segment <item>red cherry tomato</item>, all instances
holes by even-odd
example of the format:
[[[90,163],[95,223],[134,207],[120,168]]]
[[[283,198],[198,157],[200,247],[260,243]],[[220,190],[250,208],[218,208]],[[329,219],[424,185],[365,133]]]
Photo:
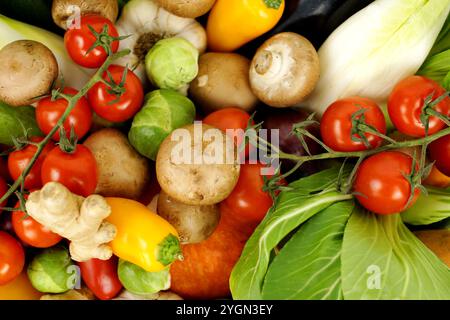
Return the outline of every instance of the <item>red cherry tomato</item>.
[[[47,97],[40,100],[37,105],[36,112],[36,119],[39,127],[44,134],[49,134],[50,132],[56,125],[68,106],[67,100],[60,98],[52,101],[51,97]],[[89,130],[91,126],[93,114],[86,98],[82,97],[76,104],[74,108],[64,122],[64,128],[66,131],[68,137],[69,137],[72,125],[78,138],[82,138]],[[79,92],[71,87],[67,87],[62,90],[62,93],[69,95],[74,95]],[[60,140],[59,129],[52,138],[56,141]]]
[[[25,260],[25,256],[23,248],[19,242],[13,237],[4,231],[0,231],[0,285],[3,285],[13,280],[19,276],[24,266]]]
[[[236,108],[225,108],[214,112],[205,117],[203,121],[204,123],[220,129],[228,134],[233,140],[236,146],[239,147],[243,143],[244,139],[245,130],[247,127],[250,119],[250,115],[246,112],[240,109]],[[245,156],[248,156],[249,152],[249,146],[246,147]]]
[[[99,45],[89,52],[89,49],[93,46],[96,41],[96,37],[89,28],[90,25],[97,33],[101,33],[104,27],[107,26],[108,30],[108,35],[112,37],[118,37],[118,33],[113,23],[109,19],[96,15],[86,15],[81,17],[80,22],[80,27],[73,26],[67,30],[64,37],[64,41],[67,52],[74,62],[81,66],[89,68],[99,68],[104,63],[108,56],[108,55],[104,48]],[[119,41],[113,41],[111,45],[112,52],[117,52],[119,45]]]
[[[264,183],[263,177],[261,174],[261,170],[266,166],[262,164],[242,164],[241,166],[239,179],[237,185],[229,196],[223,201],[223,205],[227,207],[231,213],[236,215],[236,220],[241,222],[254,228],[259,224],[265,216],[269,208],[273,205],[273,201],[270,195],[262,190]]]
[[[32,144],[29,144],[22,149],[14,151],[8,155],[8,167],[10,176],[16,181],[29,164],[32,158],[35,154],[37,150],[36,146]],[[25,189],[29,190],[34,189],[38,189],[42,186],[41,175],[41,171],[42,163],[47,155],[54,147],[53,142],[49,142],[45,147],[28,174],[25,179],[24,185]],[[44,139],[40,137],[34,137],[30,141],[38,143]]]
[[[91,151],[83,145],[77,145],[75,151],[72,153],[63,152],[60,148],[54,148],[46,157],[42,165],[41,175],[43,184],[51,181],[55,181],[60,183],[67,187],[73,193],[86,197],[94,193],[97,185],[97,166],[96,161]]]
[[[425,127],[421,120],[421,116],[425,103],[425,99],[431,95],[433,100],[437,99],[445,93],[445,89],[441,87],[438,83],[430,79],[420,76],[410,76],[397,84],[390,96],[388,102],[388,110],[390,118],[395,127],[401,132],[407,135],[415,137],[421,137],[425,136]],[[436,117],[432,115],[429,119],[429,127],[428,134],[431,135],[439,131],[445,127],[445,123]],[[441,113],[446,116],[450,116],[450,98],[447,97],[433,108],[434,110]]]
[[[431,161],[435,161],[435,165],[440,172],[447,176],[450,176],[450,134],[433,141],[429,146],[429,154]]]
[[[52,246],[56,244],[61,241],[62,237],[55,233],[54,233],[44,226],[35,220],[30,216],[21,211],[14,211],[12,214],[12,225],[15,233],[20,240],[29,245],[38,248],[47,248]],[[19,208],[19,203],[14,207]]]
[[[7,184],[3,178],[1,176],[0,178],[0,198],[3,197],[8,190],[8,188]],[[1,203],[0,204],[0,212],[1,214],[2,210],[1,208],[5,207],[7,200],[6,200]]]
[[[144,99],[144,92],[142,84],[139,78],[134,73],[134,72],[128,69],[124,85],[124,91],[119,97],[110,92],[111,88],[105,84],[100,82],[93,86],[88,92],[88,99],[90,104],[96,113],[101,117],[112,122],[123,122],[133,117],[139,110],[142,107]],[[120,84],[125,71],[124,67],[116,65],[111,65],[108,70],[116,84]],[[103,76],[103,79],[110,81],[106,71]]]
[[[83,262],[78,263],[81,272],[81,276],[83,280],[88,287],[94,294],[98,298],[102,300],[108,300],[113,298],[122,290],[122,285],[118,277],[117,270],[117,266],[118,262],[116,257],[114,255],[111,259],[107,260],[93,259]]]
[[[7,161],[5,158],[1,157],[0,158],[0,177],[4,179],[5,181],[9,181],[11,178],[8,169]]]
[[[367,149],[366,145],[361,141],[354,141],[352,138],[352,115],[356,112],[362,109],[366,110],[364,114],[366,123],[374,127],[382,134],[386,134],[386,124],[384,116],[380,108],[376,103],[369,99],[358,97],[349,97],[335,102],[329,106],[323,115],[320,126],[321,134],[324,143],[335,151],[346,152],[362,151]],[[366,133],[365,135],[372,148],[380,146],[383,139],[373,134]]]
[[[418,188],[415,189],[413,198],[407,206],[411,193],[411,188],[410,184],[404,175],[408,175],[411,173],[413,160],[409,155],[396,151],[389,151],[376,154],[364,160],[358,169],[354,185],[354,189],[357,193],[357,198],[360,204],[368,210],[378,214],[389,214],[398,213],[406,209],[416,201],[420,193]]]

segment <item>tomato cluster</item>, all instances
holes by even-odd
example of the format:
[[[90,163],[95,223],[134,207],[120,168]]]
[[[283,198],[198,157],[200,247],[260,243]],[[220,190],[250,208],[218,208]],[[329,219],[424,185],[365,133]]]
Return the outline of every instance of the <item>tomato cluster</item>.
[[[353,187],[357,198],[362,205],[369,210],[379,214],[389,214],[401,212],[414,203],[420,192],[416,183],[420,174],[418,164],[412,157],[398,150],[378,153],[364,160],[358,169]],[[447,118],[450,114],[450,99],[443,88],[436,82],[421,76],[411,76],[398,83],[389,97],[387,108],[390,119],[399,132],[410,137],[423,137],[434,134],[445,128],[446,124],[437,114]],[[378,147],[382,145],[386,132],[386,123],[382,110],[375,102],[365,98],[357,97],[349,97],[335,102],[328,107],[321,120],[321,132],[324,143],[334,151],[343,152],[356,152]],[[437,169],[445,175],[450,176],[450,134],[431,143],[429,147],[429,158],[434,161]]]
[[[75,105],[62,124],[63,131],[57,125],[69,106],[68,98],[81,94],[76,88],[65,87],[59,88],[59,95],[42,97],[36,104],[36,120],[41,132],[47,136],[52,133],[51,140],[45,146],[24,179],[23,188],[31,192],[52,181],[61,183],[74,193],[86,197],[94,193],[97,186],[97,163],[91,151],[77,142],[85,137],[91,129],[95,112],[99,117],[111,122],[123,122],[132,118],[142,106],[144,98],[144,91],[140,80],[130,69],[116,65],[111,65],[103,74],[103,80],[92,87],[85,96],[80,96]],[[62,237],[54,233],[21,210],[19,201],[8,219],[10,228],[7,233],[0,230],[0,285],[10,282],[21,274],[25,261],[24,245],[39,248],[49,248],[60,242]],[[87,68],[100,68],[105,62],[110,54],[117,52],[120,38],[114,24],[106,18],[96,15],[86,15],[81,17],[80,28],[74,26],[66,31],[64,41],[67,53],[76,64]],[[122,287],[117,275],[117,260],[103,261],[94,259],[80,264],[82,277],[86,284],[99,299],[110,299],[116,296]],[[27,143],[18,143],[15,150],[8,155],[7,163],[1,162],[0,197],[8,191],[7,181],[11,179],[17,181],[24,173],[38,150],[38,145],[45,139],[41,137],[30,137]],[[0,206],[6,207],[6,199]]]

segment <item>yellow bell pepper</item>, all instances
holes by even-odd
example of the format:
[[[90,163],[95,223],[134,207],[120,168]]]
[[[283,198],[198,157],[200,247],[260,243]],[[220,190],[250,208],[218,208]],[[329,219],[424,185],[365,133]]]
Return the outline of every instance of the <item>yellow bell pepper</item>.
[[[39,300],[42,295],[43,294],[34,289],[29,280],[26,272],[27,271],[23,272],[16,278],[10,282],[4,285],[0,285],[0,300]]]
[[[177,259],[181,259],[182,256],[178,233],[174,227],[161,217],[139,202],[122,198],[106,198],[107,202],[111,208],[111,214],[106,220],[115,225],[117,229],[117,234],[114,240],[110,244],[114,254],[122,259],[137,265],[149,272],[156,272],[161,271]]]
[[[230,52],[235,50],[247,43],[272,29],[280,20],[284,10],[285,5],[284,0],[217,0],[210,13],[207,24],[207,32],[208,46],[211,51]]]

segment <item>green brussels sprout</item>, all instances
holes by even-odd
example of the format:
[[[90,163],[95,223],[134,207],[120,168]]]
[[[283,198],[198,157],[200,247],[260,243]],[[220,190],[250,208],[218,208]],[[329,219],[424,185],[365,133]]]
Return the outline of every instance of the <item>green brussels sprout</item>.
[[[188,98],[175,91],[164,89],[160,89],[152,92],[146,95],[144,106],[135,116],[130,130],[128,136],[130,142],[137,151],[144,156],[149,158],[155,160],[161,143],[172,131],[193,122],[195,117],[195,106]]]
[[[167,38],[157,42],[147,54],[145,60],[146,72],[151,82],[156,86],[160,88],[178,90],[185,88],[198,74],[198,62],[199,52],[190,42],[182,38]]]
[[[120,258],[118,266],[118,273],[119,279],[126,290],[134,294],[152,294],[160,291],[170,289],[170,278],[169,267],[159,272],[149,272],[136,265],[121,259]]]
[[[68,250],[63,247],[59,246],[57,247],[49,248],[36,255],[28,267],[27,271],[30,281],[34,288],[41,292],[50,293],[62,293],[74,288],[79,279],[78,269],[72,261],[68,252]]]

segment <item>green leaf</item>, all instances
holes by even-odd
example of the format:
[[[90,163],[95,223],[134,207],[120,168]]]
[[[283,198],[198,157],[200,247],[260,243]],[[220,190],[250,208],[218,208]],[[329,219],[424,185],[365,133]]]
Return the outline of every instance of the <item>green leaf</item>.
[[[13,145],[12,137],[24,137],[24,129],[28,130],[29,136],[41,136],[42,134],[37,125],[35,117],[35,108],[31,107],[32,106],[15,107],[10,106],[0,101],[0,144],[3,144],[11,146]]]
[[[283,1],[284,0],[263,0],[263,1],[268,8],[277,9],[279,9]]]
[[[134,264],[124,260],[120,259],[118,266],[118,273],[119,279],[124,287],[129,291],[135,294],[150,294],[169,289],[170,287],[170,278],[169,267],[159,272],[149,272]]]
[[[308,220],[287,243],[271,264],[265,278],[262,295],[264,299],[309,300],[327,299],[331,300],[342,299],[341,280],[341,264],[340,259],[344,230],[349,217],[355,206],[353,201],[343,201],[331,205]]]
[[[438,258],[419,240],[406,228],[398,214],[385,216],[377,215],[355,210],[350,218],[345,231],[341,258],[342,288],[345,299],[415,299],[419,300],[428,299],[450,299],[450,269]]]
[[[293,230],[317,213],[336,202],[352,199],[352,195],[344,195],[334,190],[339,169],[333,168],[308,177],[291,184],[292,190],[285,190],[281,192],[274,205],[269,211],[264,219],[247,242],[240,259],[235,266],[230,277],[230,287],[234,299],[261,299],[263,282],[270,260],[271,252],[277,245],[282,240]]]
[[[450,217],[450,189],[447,189],[427,187],[428,195],[421,195],[413,206],[405,211],[401,213],[402,220],[407,223],[413,225],[428,225],[445,219]]]

